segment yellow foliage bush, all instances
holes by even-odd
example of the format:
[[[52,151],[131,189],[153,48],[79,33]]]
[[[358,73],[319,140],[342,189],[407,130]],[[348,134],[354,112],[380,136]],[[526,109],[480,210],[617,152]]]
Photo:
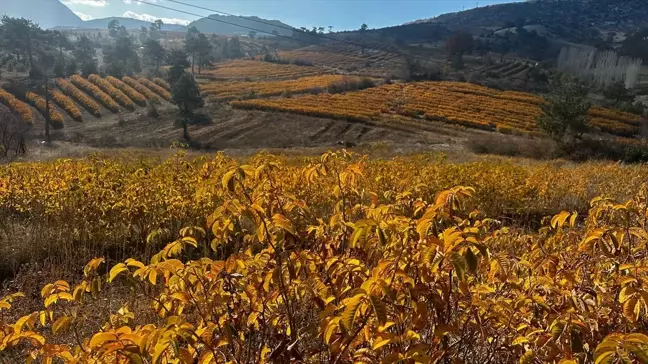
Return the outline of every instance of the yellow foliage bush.
[[[145,96],[147,100],[152,101],[160,101],[158,96],[152,91],[139,82],[137,80],[127,76],[122,78],[122,81],[134,89],[141,94]]]
[[[162,86],[158,85],[158,84],[143,77],[139,77],[137,80],[141,84],[163,98],[168,101],[172,101],[172,97],[170,93],[167,89]]]
[[[169,84],[164,79],[158,78],[154,78],[153,81],[159,86],[164,88],[165,90],[170,91],[171,91],[171,88]]]
[[[0,102],[11,109],[18,114],[22,121],[29,124],[33,124],[34,118],[33,113],[31,109],[28,105],[23,102],[19,100],[13,95],[5,90],[0,88]]]
[[[92,74],[87,79],[109,95],[115,100],[122,106],[130,110],[135,110],[135,105],[132,100],[127,97],[123,92],[115,87],[109,82],[97,75]]]
[[[47,107],[45,98],[33,92],[27,92],[25,96],[28,101],[45,117],[47,113]],[[49,108],[49,117],[50,125],[55,129],[60,129],[64,127],[63,122],[63,116],[55,109],[54,102],[51,102]]]
[[[118,197],[125,204],[149,198],[145,187],[129,189],[129,179],[139,179],[170,191],[154,198],[173,201],[179,179],[193,182],[189,199],[213,202],[202,226],[186,226],[171,237],[156,229],[147,237],[147,244],[162,247],[148,260],[129,258],[114,263],[99,257],[88,262],[78,283],[55,280],[29,295],[41,297],[41,307],[0,323],[0,350],[37,361],[189,363],[249,362],[370,363],[414,362],[526,363],[645,362],[648,343],[643,321],[647,318],[646,271],[648,188],[644,185],[646,168],[598,164],[558,168],[554,165],[524,166],[495,161],[454,165],[429,155],[378,161],[340,151],[317,158],[286,160],[262,153],[242,164],[221,155],[194,165],[177,158],[163,168],[180,174],[157,174],[142,167],[122,181],[102,178],[103,169],[85,168],[86,163],[109,163],[104,167],[119,176],[120,163],[106,161],[52,162],[63,173],[46,187],[65,191],[57,201],[96,189],[130,191]],[[632,194],[623,204],[608,197],[590,199],[580,214],[548,196],[580,199],[597,192]],[[513,215],[530,204],[536,209],[551,199],[554,215],[536,221],[538,228],[522,230],[523,215]],[[2,205],[20,202],[17,182],[0,177]],[[0,298],[0,312],[4,318],[21,309],[21,292]],[[31,164],[6,167],[30,179]],[[474,186],[439,188],[473,178]],[[490,218],[481,205],[502,211]],[[87,172],[71,177],[75,167]],[[56,168],[43,163],[44,173]],[[33,188],[24,195],[44,193]],[[72,207],[65,202],[53,210]],[[95,197],[108,207],[101,193]]]
[[[129,97],[132,101],[141,106],[146,106],[146,97],[137,91],[133,88],[122,81],[112,76],[109,76],[105,79],[109,82],[114,86],[120,90]]]
[[[98,87],[92,83],[82,77],[78,75],[73,75],[70,79],[71,82],[78,87],[86,91],[102,104],[109,110],[114,113],[118,113],[120,109],[118,104],[107,94]]]
[[[98,118],[101,117],[100,107],[98,103],[81,91],[74,85],[68,81],[62,78],[57,78],[56,83],[57,87],[65,94],[72,98],[81,104],[89,113]]]
[[[49,91],[52,99],[57,105],[65,110],[75,121],[79,122],[83,122],[83,117],[80,110],[78,108],[74,103],[71,98],[70,98],[61,92],[57,91],[58,90]]]

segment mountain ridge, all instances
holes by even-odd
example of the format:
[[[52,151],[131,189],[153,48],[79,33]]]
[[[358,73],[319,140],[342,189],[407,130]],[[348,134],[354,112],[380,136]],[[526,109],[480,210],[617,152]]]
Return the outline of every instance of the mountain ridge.
[[[58,26],[77,26],[83,23],[82,19],[78,16],[70,9],[62,3],[57,0],[18,0],[20,1],[4,0],[0,10],[0,15],[6,15],[12,17],[20,17],[29,19],[38,24],[43,28],[52,28]]]
[[[152,23],[146,21],[137,19],[122,17],[107,17],[105,18],[101,18],[84,21],[82,25],[77,28],[84,29],[103,29],[107,28],[109,23],[113,20],[119,21],[120,25],[124,26],[127,30],[139,30],[142,26],[148,28]],[[162,28],[163,31],[183,31],[187,28],[185,26],[176,24],[164,24]]]
[[[288,36],[292,36],[292,30],[284,29],[293,27],[278,20],[270,20],[264,19],[254,16],[235,16],[212,14],[207,17],[199,19],[190,23],[187,27],[195,26],[200,32],[233,35],[243,35],[248,34],[251,30],[250,28],[258,29],[257,33],[265,32],[270,34],[276,31],[278,35]]]
[[[441,23],[455,30],[465,29],[508,28],[516,26],[523,20],[525,25],[542,25],[548,27],[567,40],[574,41],[579,41],[584,34],[591,36],[596,31],[602,34],[610,31],[621,32],[630,32],[635,30],[639,27],[648,24],[648,1],[642,0],[534,0],[484,6],[458,12],[444,14],[431,18],[417,20],[405,25],[425,23]]]

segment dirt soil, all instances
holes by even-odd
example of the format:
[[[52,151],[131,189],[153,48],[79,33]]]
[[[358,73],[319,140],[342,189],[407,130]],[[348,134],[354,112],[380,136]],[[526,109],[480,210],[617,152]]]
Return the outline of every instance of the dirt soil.
[[[233,109],[226,105],[211,105],[204,112],[202,119],[189,127],[193,149],[202,152],[226,151],[232,154],[247,154],[262,150],[286,150],[297,149],[317,153],[321,150],[342,147],[364,149],[386,148],[397,154],[431,150],[461,153],[466,137],[481,132],[436,122],[426,122],[421,127],[396,125],[370,124],[304,116],[295,114]],[[152,150],[167,150],[176,142],[184,142],[173,105],[165,104],[158,107],[159,117],[150,117],[146,108],[119,115],[104,113],[104,117],[98,119],[88,116],[83,123],[66,122],[64,129],[51,131],[53,146],[45,146],[42,121],[36,123],[30,131],[31,159],[41,159],[82,156],[95,151],[117,148],[128,148]]]

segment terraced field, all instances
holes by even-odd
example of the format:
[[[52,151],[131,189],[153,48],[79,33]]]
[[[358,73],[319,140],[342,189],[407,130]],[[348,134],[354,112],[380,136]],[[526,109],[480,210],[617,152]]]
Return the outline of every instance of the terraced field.
[[[526,62],[510,61],[498,63],[488,66],[484,66],[473,71],[474,74],[479,74],[485,77],[512,78],[523,78],[526,74],[533,66],[532,64]]]
[[[335,84],[344,85],[358,84],[363,80],[355,76],[331,75],[320,75],[288,80],[272,81],[232,81],[220,82],[218,81],[201,84],[201,90],[203,95],[214,99],[220,101],[234,100],[239,98],[262,97],[308,93],[320,93],[325,91],[329,85]]]
[[[531,134],[541,134],[536,125],[536,117],[539,112],[538,104],[542,99],[534,95],[517,92],[500,91],[472,84],[452,82],[421,82],[419,83],[386,85],[361,91],[333,95],[329,94],[311,95],[289,98],[247,100],[243,101],[233,101],[232,106],[236,108],[286,112],[371,123],[396,123],[412,125],[425,124],[426,121],[438,121],[486,130],[496,130],[507,133],[520,132]],[[590,112],[592,126],[597,127],[602,131],[620,136],[632,136],[640,132],[641,118],[636,115],[598,108],[592,108]]]
[[[290,79],[320,75],[328,72],[324,69],[318,67],[306,66],[288,65],[250,60],[236,60],[217,64],[215,68],[201,71],[203,72],[196,77],[201,78],[223,80],[275,80]]]

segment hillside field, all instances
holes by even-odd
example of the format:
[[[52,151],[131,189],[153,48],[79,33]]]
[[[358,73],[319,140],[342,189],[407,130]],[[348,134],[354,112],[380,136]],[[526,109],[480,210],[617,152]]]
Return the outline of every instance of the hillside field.
[[[0,362],[59,363],[443,363],[587,363],[646,362],[648,347],[645,323],[648,316],[647,271],[648,168],[642,164],[529,160],[477,155],[469,152],[469,143],[489,141],[541,149],[554,145],[536,123],[542,96],[518,91],[505,91],[465,82],[391,80],[374,73],[393,59],[379,57],[362,72],[348,72],[349,64],[319,64],[314,56],[312,65],[283,64],[250,59],[221,62],[194,75],[206,102],[189,120],[190,141],[183,140],[172,88],[163,78],[93,76],[56,79],[50,116],[53,143],[37,144],[44,132],[44,97],[7,85],[0,89],[0,104],[29,127],[32,151],[22,160],[0,165],[0,275],[4,283],[0,298]],[[603,140],[644,149],[641,116],[596,106],[589,109],[589,133]],[[532,67],[521,61],[476,70],[518,76]],[[292,51],[300,58],[314,49]]]

